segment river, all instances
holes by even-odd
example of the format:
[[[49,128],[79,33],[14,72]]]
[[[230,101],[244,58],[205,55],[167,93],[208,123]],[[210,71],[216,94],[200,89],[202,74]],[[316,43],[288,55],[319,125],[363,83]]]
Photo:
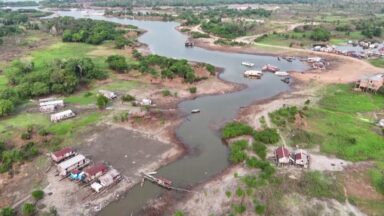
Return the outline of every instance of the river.
[[[304,63],[295,60],[291,63],[284,60],[278,61],[276,57],[268,56],[218,52],[195,47],[191,48],[183,47],[187,37],[174,29],[180,24],[175,22],[143,21],[106,17],[90,13],[85,17],[85,13],[75,10],[71,11],[59,11],[55,13],[61,16],[70,16],[78,18],[87,18],[109,21],[122,24],[131,24],[148,31],[139,38],[140,42],[147,44],[152,52],[164,56],[208,63],[225,69],[220,77],[224,80],[247,85],[244,90],[232,93],[210,96],[203,96],[193,100],[184,101],[177,106],[181,113],[190,113],[191,109],[199,108],[202,113],[194,115],[188,115],[177,130],[177,137],[189,148],[189,153],[180,159],[158,170],[159,175],[169,178],[179,187],[187,187],[205,181],[226,169],[229,165],[228,157],[229,153],[228,149],[221,140],[219,130],[225,123],[235,118],[240,107],[246,106],[258,100],[269,98],[282,92],[289,90],[290,86],[282,82],[280,78],[270,73],[265,73],[261,80],[251,80],[243,78],[243,73],[247,68],[241,65],[242,61],[254,62],[257,69],[268,63],[275,65],[285,71],[291,70],[302,71],[308,69]],[[105,216],[110,215],[119,216],[137,214],[148,201],[161,195],[165,190],[147,182],[143,187],[136,186],[125,195],[102,210],[98,215]]]

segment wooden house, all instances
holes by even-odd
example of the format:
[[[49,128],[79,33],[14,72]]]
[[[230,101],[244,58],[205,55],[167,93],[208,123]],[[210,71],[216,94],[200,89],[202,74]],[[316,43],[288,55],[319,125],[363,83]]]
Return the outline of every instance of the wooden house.
[[[274,151],[275,155],[276,163],[279,165],[286,165],[290,163],[290,154],[288,149],[284,147],[279,147]]]
[[[51,153],[51,158],[54,162],[58,163],[66,159],[75,155],[77,153],[71,148],[64,148],[60,150],[55,152]]]
[[[294,154],[294,160],[296,165],[301,166],[307,168],[309,165],[309,156],[307,152],[301,149],[297,150]]]
[[[67,176],[72,170],[76,169],[80,169],[86,166],[90,163],[90,160],[88,159],[83,155],[79,154],[62,162],[57,165],[57,170],[58,168],[59,175],[63,176]]]
[[[356,87],[361,89],[362,90],[375,92],[379,90],[384,84],[384,74],[375,74],[377,75],[366,77],[365,77],[356,82]]]
[[[103,163],[98,163],[92,166],[91,166],[84,170],[85,176],[85,181],[88,182],[89,182],[101,176],[107,172],[108,171],[108,167]]]
[[[104,176],[99,177],[98,182],[95,182],[91,184],[91,188],[97,192],[99,192],[104,188],[109,186],[120,181],[121,180],[121,176],[119,172],[115,169],[112,169],[103,175]]]
[[[99,93],[100,94],[109,99],[113,99],[117,98],[117,97],[116,93],[112,92],[113,91],[104,90],[100,90],[98,91]]]

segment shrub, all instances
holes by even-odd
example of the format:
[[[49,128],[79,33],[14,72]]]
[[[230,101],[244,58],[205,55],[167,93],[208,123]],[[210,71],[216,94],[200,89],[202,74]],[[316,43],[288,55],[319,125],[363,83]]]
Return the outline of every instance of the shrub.
[[[36,201],[40,200],[44,198],[44,191],[40,190],[36,190],[32,192],[32,196]]]
[[[16,212],[10,207],[6,207],[1,209],[0,210],[0,216],[12,216],[16,215]]]
[[[30,140],[31,138],[31,134],[28,132],[23,132],[21,135],[21,139],[26,140]]]
[[[232,194],[230,191],[226,191],[225,193],[228,198],[230,198]]]
[[[195,87],[191,87],[190,86],[189,91],[191,94],[195,94],[197,92],[197,88]]]
[[[247,157],[246,153],[243,151],[247,148],[248,142],[245,140],[242,140],[235,142],[231,144],[230,149],[231,153],[230,154],[230,161],[233,163],[239,163],[245,160]]]
[[[254,142],[252,147],[254,152],[263,160],[267,159],[266,158],[267,151],[266,153],[267,148],[266,147],[263,143],[259,142],[255,141],[257,142]]]
[[[115,70],[121,73],[128,69],[128,65],[124,56],[118,55],[112,55],[107,58],[106,63],[108,63],[108,65],[110,69]]]
[[[246,210],[246,206],[242,204],[238,204],[240,205],[235,205],[233,206],[234,210],[237,214],[243,214]]]
[[[373,171],[372,169],[370,173],[372,184],[379,193],[384,194],[384,173],[378,169],[374,169]]]
[[[266,206],[265,208],[265,206],[261,204],[257,204],[256,206],[255,204],[255,212],[260,215],[263,215],[265,211]]]
[[[174,215],[175,216],[184,216],[184,213],[181,211],[176,211]]]
[[[36,210],[34,205],[30,203],[25,203],[22,208],[22,214],[25,216],[29,216],[34,215]]]
[[[338,184],[337,184],[319,171],[315,171],[311,172],[305,172],[299,183],[301,188],[302,192],[303,193],[312,197],[323,197],[334,198],[339,200],[343,200],[344,196],[342,191]]]
[[[280,139],[280,137],[276,129],[267,128],[261,131],[256,131],[253,136],[256,141],[258,141],[262,142],[266,144],[272,144],[277,143]]]
[[[222,137],[225,139],[236,137],[244,135],[252,135],[254,131],[253,128],[243,123],[237,122],[232,122],[227,124],[226,124],[224,128],[222,130]]]
[[[43,128],[41,128],[38,132],[39,135],[41,136],[45,136],[49,135],[49,131],[47,129]]]
[[[239,186],[236,190],[236,195],[239,197],[245,196],[243,195],[245,194],[243,189],[240,187]]]
[[[99,109],[105,109],[109,102],[109,99],[106,97],[102,95],[98,95],[97,97],[97,101],[96,103]]]
[[[207,70],[210,74],[211,75],[215,75],[216,69],[213,65],[209,64],[205,64],[205,66]]]
[[[127,94],[127,95],[122,96],[121,100],[124,102],[128,102],[135,101],[135,97],[131,95]]]
[[[289,107],[285,107],[271,113],[269,113],[269,117],[270,117],[272,122],[277,126],[281,127],[285,127],[288,121],[289,122],[291,123],[294,122],[296,114],[298,113],[298,110],[296,106],[287,106]]]
[[[172,95],[170,91],[171,90],[165,89],[163,90],[162,91],[162,95],[165,97],[171,96]]]

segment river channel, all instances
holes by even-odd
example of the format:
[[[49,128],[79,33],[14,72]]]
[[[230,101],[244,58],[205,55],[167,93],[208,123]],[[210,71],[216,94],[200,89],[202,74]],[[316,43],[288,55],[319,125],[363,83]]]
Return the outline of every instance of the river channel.
[[[299,61],[288,62],[284,60],[279,61],[276,57],[270,56],[230,53],[208,50],[196,47],[192,48],[185,48],[184,43],[188,37],[175,30],[179,23],[175,22],[145,21],[107,17],[85,13],[76,10],[54,12],[61,16],[70,16],[78,18],[87,18],[110,21],[115,23],[135,25],[148,32],[138,38],[140,42],[147,44],[152,52],[159,55],[175,58],[208,63],[224,69],[220,76],[224,80],[236,83],[244,84],[248,87],[238,92],[211,96],[203,96],[193,100],[184,101],[178,105],[179,111],[187,114],[193,109],[199,108],[201,113],[194,115],[188,115],[176,131],[177,137],[187,146],[189,154],[174,162],[158,170],[158,174],[172,180],[177,187],[188,187],[207,180],[226,169],[229,165],[228,157],[229,153],[227,146],[221,141],[219,130],[225,123],[235,118],[240,108],[248,105],[256,101],[268,98],[290,89],[290,87],[273,74],[267,72],[260,80],[251,80],[243,78],[243,73],[247,68],[241,65],[241,61],[253,62],[258,69],[269,63],[277,66],[284,71],[294,70],[303,71],[307,70],[307,65]],[[136,186],[125,195],[102,210],[98,215],[105,216],[115,216],[138,215],[143,206],[150,200],[160,196],[165,190],[146,182],[143,187]]]

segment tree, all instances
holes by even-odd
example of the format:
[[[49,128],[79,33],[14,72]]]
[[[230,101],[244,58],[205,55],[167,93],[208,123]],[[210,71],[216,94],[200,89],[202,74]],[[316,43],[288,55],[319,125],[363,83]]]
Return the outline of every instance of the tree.
[[[328,41],[330,39],[331,33],[327,30],[325,28],[319,27],[315,29],[314,29],[310,37],[312,40],[319,41]]]
[[[25,216],[30,216],[34,215],[35,211],[36,211],[35,206],[31,203],[25,203],[22,208],[22,214]]]
[[[12,216],[16,215],[15,210],[10,207],[4,207],[6,208],[2,208],[0,211],[0,216]]]
[[[36,201],[40,200],[44,198],[44,191],[40,190],[36,190],[32,192],[32,196]]]
[[[0,99],[0,117],[6,116],[10,114],[14,109],[14,105],[12,101],[5,99]]]
[[[98,95],[97,98],[97,105],[99,109],[105,109],[109,101],[108,98],[102,95]]]
[[[128,65],[124,56],[116,55],[111,55],[113,56],[109,56],[106,61],[108,64],[110,69],[112,69],[118,71],[119,73],[123,72],[128,69]]]

